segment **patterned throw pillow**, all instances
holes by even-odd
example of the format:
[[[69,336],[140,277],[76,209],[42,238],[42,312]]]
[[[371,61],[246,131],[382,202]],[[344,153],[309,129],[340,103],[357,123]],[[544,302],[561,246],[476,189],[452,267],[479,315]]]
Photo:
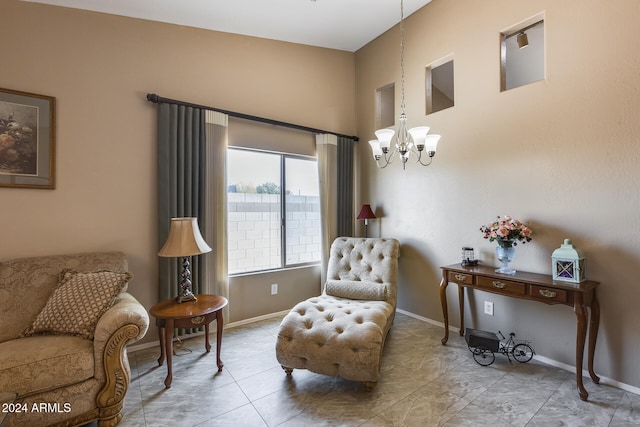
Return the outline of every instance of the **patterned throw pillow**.
[[[123,290],[133,275],[129,272],[121,273],[106,271],[83,273],[71,270],[63,270],[60,275],[60,282],[45,306],[28,329],[21,335],[25,337],[45,333],[79,336],[88,339],[93,339],[95,327],[99,319],[113,304],[115,299]]]
[[[361,281],[339,280],[327,280],[325,287],[325,294],[343,298],[359,300],[382,301],[386,301],[388,296],[388,290],[386,285],[379,283]]]

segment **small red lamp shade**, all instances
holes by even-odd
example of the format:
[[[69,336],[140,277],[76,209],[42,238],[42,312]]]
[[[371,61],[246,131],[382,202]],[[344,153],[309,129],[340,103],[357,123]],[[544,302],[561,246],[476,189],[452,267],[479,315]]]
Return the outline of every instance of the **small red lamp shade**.
[[[368,204],[363,204],[360,213],[358,214],[357,219],[361,220],[362,219],[366,220],[369,219],[375,219],[376,217],[372,210],[370,205]]]
[[[360,212],[357,217],[358,221],[364,219],[365,225],[365,237],[367,237],[367,233],[368,219],[375,219],[376,217],[372,210],[370,205],[368,204],[363,204]]]

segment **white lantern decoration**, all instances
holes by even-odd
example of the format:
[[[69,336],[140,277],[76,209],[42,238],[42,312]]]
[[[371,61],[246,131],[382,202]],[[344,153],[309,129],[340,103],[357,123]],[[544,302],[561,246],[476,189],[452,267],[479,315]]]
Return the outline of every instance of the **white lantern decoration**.
[[[553,280],[570,282],[575,283],[579,283],[585,280],[585,259],[583,253],[574,247],[570,239],[565,239],[561,247],[555,250],[552,255],[552,270]]]

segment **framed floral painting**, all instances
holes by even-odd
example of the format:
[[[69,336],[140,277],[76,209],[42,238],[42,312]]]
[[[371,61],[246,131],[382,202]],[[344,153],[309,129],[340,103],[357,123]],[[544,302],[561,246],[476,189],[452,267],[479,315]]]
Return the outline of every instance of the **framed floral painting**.
[[[53,97],[0,88],[0,187],[33,188],[54,189],[55,183],[55,98]]]

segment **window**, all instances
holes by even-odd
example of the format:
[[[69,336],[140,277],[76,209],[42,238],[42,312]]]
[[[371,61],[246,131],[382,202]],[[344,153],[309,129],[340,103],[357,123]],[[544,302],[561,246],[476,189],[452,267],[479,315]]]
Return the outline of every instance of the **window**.
[[[311,157],[235,148],[229,148],[227,157],[229,274],[261,271],[320,262],[320,218],[317,161]]]

